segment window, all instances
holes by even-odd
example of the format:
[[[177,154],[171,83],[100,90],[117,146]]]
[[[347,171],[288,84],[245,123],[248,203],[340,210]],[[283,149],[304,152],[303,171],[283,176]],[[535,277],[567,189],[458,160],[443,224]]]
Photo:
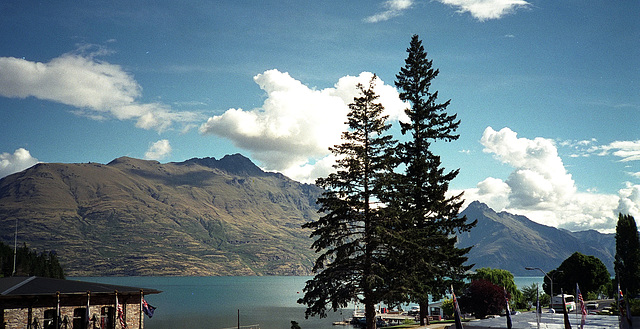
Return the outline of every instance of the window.
[[[43,328],[46,329],[55,329],[55,327],[56,309],[49,309],[44,311]]]
[[[102,307],[101,309],[100,320],[100,328],[103,329],[115,329],[115,312],[114,307],[110,306],[106,306],[108,307]]]
[[[86,329],[87,327],[87,309],[85,308],[76,308],[75,310],[74,308],[73,319],[72,328],[77,329]]]

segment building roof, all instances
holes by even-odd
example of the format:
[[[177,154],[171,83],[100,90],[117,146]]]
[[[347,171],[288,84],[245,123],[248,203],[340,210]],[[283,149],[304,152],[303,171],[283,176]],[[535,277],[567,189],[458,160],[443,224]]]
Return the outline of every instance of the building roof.
[[[139,294],[142,289],[145,295],[161,293],[161,291],[153,289],[125,286],[80,281],[48,278],[32,276],[33,277],[16,277],[0,278],[0,298],[7,297],[54,295],[58,293],[65,295],[85,294],[90,291],[93,294],[113,294],[117,291],[120,294]]]

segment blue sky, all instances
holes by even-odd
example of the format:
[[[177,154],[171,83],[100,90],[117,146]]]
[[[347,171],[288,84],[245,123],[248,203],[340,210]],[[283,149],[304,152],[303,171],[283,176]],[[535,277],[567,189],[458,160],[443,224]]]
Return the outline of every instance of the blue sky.
[[[447,168],[462,169],[450,189],[466,191],[467,201],[480,200],[497,209],[526,215],[540,223],[575,230],[594,228],[604,232],[614,229],[618,211],[640,217],[640,1],[408,0],[370,1],[118,1],[100,2],[8,0],[0,4],[0,178],[39,162],[108,162],[120,156],[153,159],[165,162],[242,153],[265,169],[282,172],[295,179],[308,182],[327,173],[332,163],[326,148],[339,142],[348,104],[355,95],[354,84],[367,81],[373,72],[378,75],[377,90],[393,122],[401,119],[403,106],[392,83],[404,61],[411,36],[418,33],[439,74],[432,86],[442,101],[452,99],[448,111],[461,118],[460,140],[435,145]]]

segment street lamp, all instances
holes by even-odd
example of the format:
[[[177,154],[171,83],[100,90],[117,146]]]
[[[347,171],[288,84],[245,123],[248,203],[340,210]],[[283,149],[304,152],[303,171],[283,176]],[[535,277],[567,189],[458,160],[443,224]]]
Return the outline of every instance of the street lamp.
[[[550,293],[551,295],[550,308],[553,309],[553,280],[547,274],[547,273],[540,268],[536,267],[525,267],[525,270],[538,270],[540,271],[549,279],[551,287],[550,285],[551,292],[550,290]]]

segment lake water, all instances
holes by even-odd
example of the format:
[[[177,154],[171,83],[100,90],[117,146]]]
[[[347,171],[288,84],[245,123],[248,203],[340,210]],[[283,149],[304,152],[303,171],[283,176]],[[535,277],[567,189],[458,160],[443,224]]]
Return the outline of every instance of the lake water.
[[[203,328],[212,329],[237,328],[239,310],[240,326],[246,326],[258,324],[260,329],[289,329],[292,321],[297,321],[303,329],[323,329],[336,328],[351,329],[351,326],[333,327],[332,322],[350,318],[354,308],[329,313],[329,317],[322,319],[315,317],[304,319],[305,307],[296,302],[302,295],[302,290],[309,277],[285,276],[253,277],[81,277],[69,279],[155,289],[164,291],[160,294],[150,295],[145,298],[147,302],[157,308],[153,318],[145,318],[145,329],[180,329]],[[543,284],[543,277],[518,277],[514,280],[520,289],[533,283]]]

